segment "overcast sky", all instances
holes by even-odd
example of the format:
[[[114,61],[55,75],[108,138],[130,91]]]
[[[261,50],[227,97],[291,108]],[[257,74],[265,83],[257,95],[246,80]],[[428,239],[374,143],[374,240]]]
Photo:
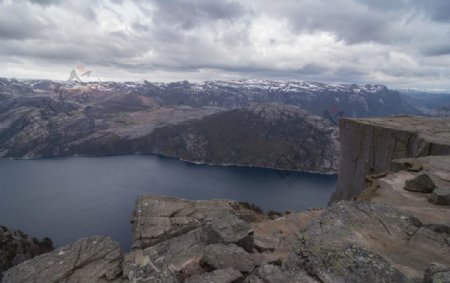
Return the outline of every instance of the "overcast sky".
[[[80,64],[93,71],[91,77],[103,80],[147,80],[154,81],[240,79],[313,80],[329,82],[368,83],[381,83],[396,88],[419,88],[450,89],[450,0],[244,0],[240,1],[226,0],[137,0],[133,1],[119,0],[29,0],[0,0],[0,77],[67,79],[71,69]]]

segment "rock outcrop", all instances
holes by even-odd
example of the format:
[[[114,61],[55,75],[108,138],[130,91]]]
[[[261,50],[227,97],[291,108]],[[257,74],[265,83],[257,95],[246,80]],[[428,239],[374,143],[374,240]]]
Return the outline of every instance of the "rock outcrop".
[[[450,156],[428,156],[417,158],[406,158],[393,160],[390,166],[392,171],[377,176],[369,175],[366,179],[364,192],[357,198],[364,200],[374,202],[378,202],[393,206],[417,218],[426,225],[436,226],[437,225],[450,226],[450,208],[448,200],[450,193]],[[415,184],[414,187],[418,187],[417,182],[418,178],[427,180],[422,184],[428,189],[424,191],[411,190],[411,183]]]
[[[317,276],[324,282],[380,282],[381,274],[385,275],[386,282],[407,282],[421,279],[426,268],[434,261],[444,264],[450,264],[450,248],[448,240],[448,234],[437,232],[430,226],[424,225],[421,221],[407,213],[388,205],[375,202],[343,201],[328,208],[316,222],[300,235],[300,242],[295,252],[297,256],[289,259],[303,266],[311,273]]]
[[[10,269],[4,274],[3,283],[30,282],[120,282],[122,271],[122,257],[119,244],[106,237],[93,237],[81,239],[70,245],[55,250],[49,253],[41,255],[25,262]]]
[[[221,277],[224,269],[232,268],[235,275],[239,272],[238,277],[242,277],[242,273],[249,273],[258,265],[265,261],[275,261],[280,259],[276,255],[254,252],[253,233],[250,223],[259,222],[268,218],[258,209],[248,204],[231,201],[192,201],[166,197],[138,197],[132,219],[132,230],[133,244],[132,251],[125,256],[124,269],[124,276],[130,280],[162,280],[162,282],[177,282],[185,280],[194,281],[190,277],[213,272],[201,278]]]
[[[19,230],[11,230],[4,226],[0,226],[0,281],[2,277],[2,272],[33,257],[53,250],[53,242],[48,238],[46,238],[39,240],[26,234]]]
[[[364,190],[364,181],[366,175],[390,170],[391,161],[398,158],[426,156],[431,155],[450,155],[450,118],[433,118],[401,116],[387,118],[359,119],[340,119],[341,163],[338,173],[338,180],[336,192],[332,196],[331,201],[350,200],[359,195]]]

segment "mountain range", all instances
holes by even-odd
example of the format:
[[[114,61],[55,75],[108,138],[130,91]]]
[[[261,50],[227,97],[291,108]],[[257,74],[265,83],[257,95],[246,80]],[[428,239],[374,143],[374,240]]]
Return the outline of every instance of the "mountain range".
[[[337,120],[342,117],[378,117],[403,114],[421,114],[419,110],[406,101],[400,93],[381,85],[329,84],[317,82],[252,80],[158,83],[144,82],[62,82],[46,80],[21,80],[0,78],[0,158],[29,158],[86,155],[91,156],[138,153],[155,153],[200,163],[252,166],[326,173],[335,173],[338,167],[339,151]]]

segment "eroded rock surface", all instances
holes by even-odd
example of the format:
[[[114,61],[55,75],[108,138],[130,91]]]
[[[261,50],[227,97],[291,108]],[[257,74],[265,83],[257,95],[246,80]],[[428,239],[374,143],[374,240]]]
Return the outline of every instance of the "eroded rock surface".
[[[72,244],[34,258],[12,268],[5,272],[2,283],[28,282],[109,282],[113,281],[117,282],[121,280],[122,266],[122,257],[119,244],[107,237],[94,236],[94,237],[81,239]]]
[[[392,171],[376,178],[369,176],[366,181],[365,189],[359,198],[365,200],[387,204],[393,206],[410,214],[419,219],[426,225],[441,225],[450,226],[450,207],[445,200],[445,192],[450,186],[450,156],[428,156],[417,158],[406,158],[394,160],[391,165]],[[423,192],[411,191],[407,185],[412,183],[417,187],[417,181],[422,176],[427,176],[427,184],[433,184],[433,188]],[[415,164],[415,168],[411,168],[410,164]]]
[[[331,201],[350,200],[359,195],[364,190],[364,180],[366,175],[391,170],[391,160],[408,157],[418,157],[432,155],[450,155],[450,118],[434,118],[403,116],[397,116],[388,118],[340,119],[341,162],[338,174],[337,190],[333,195]]]
[[[436,263],[432,263],[430,266],[425,272],[423,283],[445,283],[450,282],[450,266],[445,265]]]
[[[393,207],[373,202],[351,201],[342,201],[328,208],[314,224],[300,234],[300,240],[292,257],[285,263],[306,269],[310,275],[314,275],[324,282],[410,282],[410,280],[422,280],[425,269],[433,262],[449,265],[450,261],[450,248],[448,238],[448,234],[436,232],[425,226],[417,219]]]
[[[252,234],[250,222],[260,221],[267,218],[261,211],[247,204],[230,201],[219,200],[215,201],[192,201],[166,197],[138,197],[132,221],[133,225],[133,247],[131,253],[125,257],[124,274],[131,281],[137,279],[142,280],[156,278],[167,280],[181,280],[210,271],[210,269],[224,269],[237,266],[237,270],[252,271],[255,259],[247,252],[253,249]],[[228,254],[228,265],[214,260],[216,256],[225,256],[220,259],[225,260]],[[245,261],[239,263],[234,260],[234,255]]]
[[[199,275],[195,275],[189,278],[184,282],[186,283],[230,283],[235,282],[240,279],[242,278],[242,274],[238,271],[232,268],[227,268],[225,269],[219,269],[214,271],[210,273],[206,273]]]

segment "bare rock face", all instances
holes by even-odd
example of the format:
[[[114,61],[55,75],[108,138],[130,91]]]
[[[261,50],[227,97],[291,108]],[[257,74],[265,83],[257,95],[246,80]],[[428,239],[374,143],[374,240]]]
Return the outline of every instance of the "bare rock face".
[[[52,241],[48,238],[44,238],[43,240],[38,240],[37,238],[29,236],[19,230],[11,230],[4,226],[0,226],[0,281],[2,277],[2,272],[13,266],[21,263],[29,259],[41,254],[54,250]]]
[[[95,236],[93,237],[81,239],[71,245],[60,248],[27,261],[8,270],[5,274],[2,282],[6,283],[27,282],[111,282],[120,280],[122,271],[121,267],[122,261],[122,257],[119,244],[106,237]]]
[[[257,274],[253,274],[260,266],[271,264],[281,264],[281,261],[286,260],[297,239],[294,235],[298,231],[304,229],[312,220],[321,214],[317,212],[296,213],[280,217],[272,220],[255,207],[248,204],[222,200],[200,201],[192,201],[168,197],[144,196],[138,198],[132,220],[133,226],[133,247],[131,252],[125,256],[125,261],[123,267],[123,276],[130,281],[160,280],[164,282],[232,282],[236,280],[243,280],[252,274],[252,278],[262,278],[265,273],[261,271]],[[292,274],[285,273],[273,277],[282,279],[293,278]],[[280,228],[285,236],[281,241],[277,239],[280,235]],[[309,278],[305,273],[300,272],[305,278]],[[268,279],[273,275],[267,274]]]
[[[364,189],[365,175],[391,170],[391,160],[408,157],[418,157],[432,155],[450,155],[450,118],[433,118],[401,116],[387,118],[341,119],[339,124],[341,147],[341,161],[338,173],[338,182],[336,191],[331,198],[331,202],[342,200],[350,200],[359,195]]]
[[[319,283],[319,281],[313,277],[309,276],[305,270],[296,267],[290,268],[285,266],[281,266],[273,264],[263,264],[257,268],[245,279],[244,283],[267,283],[265,282],[274,283],[283,283],[287,282],[304,283]]]
[[[448,234],[436,232],[424,225],[417,219],[405,213],[390,206],[373,202],[349,201],[342,201],[328,208],[316,222],[299,235],[300,239],[293,256],[289,258],[285,265],[307,270],[308,274],[316,276],[323,282],[409,282],[422,280],[425,269],[433,262],[450,265]]]
[[[293,213],[271,220],[264,221],[252,224],[254,244],[256,249],[261,252],[267,252],[269,251],[279,255],[282,258],[287,258],[289,253],[291,252],[297,239],[298,232],[303,231],[316,219],[319,218],[323,211],[323,209],[317,209],[315,210],[311,210]]]
[[[171,197],[155,196],[140,196],[136,201],[136,206],[132,218],[132,226],[133,248],[145,248],[190,232],[202,228],[202,239],[206,240],[215,240],[227,243],[239,242],[245,240],[249,235],[250,226],[248,222],[263,220],[266,216],[262,212],[248,204],[225,200],[209,201],[193,201],[180,199]]]
[[[436,263],[432,263],[430,266],[425,272],[423,283],[443,283],[450,282],[450,266],[448,266],[441,264]]]
[[[238,267],[234,269],[249,271],[254,267],[253,258],[246,252],[252,250],[252,232],[249,222],[258,221],[268,218],[256,208],[248,204],[231,201],[192,201],[168,197],[149,197],[138,197],[132,219],[133,231],[133,249],[125,258],[124,269],[124,276],[131,281],[136,279],[143,280],[158,279],[168,282],[187,279],[192,276],[208,272],[212,269],[225,269],[231,267]],[[221,264],[213,260],[217,256],[221,257],[228,255],[228,264]],[[244,262],[233,262],[233,257],[238,255]],[[221,276],[221,273],[209,276]]]
[[[446,199],[446,192],[450,186],[450,156],[428,156],[417,158],[406,158],[393,160],[391,166],[392,171],[376,178],[369,176],[366,180],[365,189],[358,199],[360,199],[374,202],[378,202],[393,206],[417,218],[426,225],[437,225],[450,226],[450,207]],[[411,168],[408,164],[416,164],[415,168]],[[425,182],[420,180],[425,178]],[[422,189],[425,187],[429,189]]]
[[[218,269],[231,267],[239,271],[244,272],[249,272],[253,270],[256,266],[261,264],[265,260],[260,255],[256,254],[251,254],[247,253],[244,249],[236,245],[232,244],[228,245],[218,244],[213,244],[205,247],[202,263],[214,269]]]
[[[450,205],[450,187],[440,187],[434,190],[429,198],[429,201],[436,204],[441,205]]]
[[[185,283],[227,283],[238,282],[236,281],[242,278],[242,274],[238,271],[232,268],[227,268],[225,269],[219,269],[214,271],[210,273],[206,273],[199,275],[195,275],[185,281]]]

